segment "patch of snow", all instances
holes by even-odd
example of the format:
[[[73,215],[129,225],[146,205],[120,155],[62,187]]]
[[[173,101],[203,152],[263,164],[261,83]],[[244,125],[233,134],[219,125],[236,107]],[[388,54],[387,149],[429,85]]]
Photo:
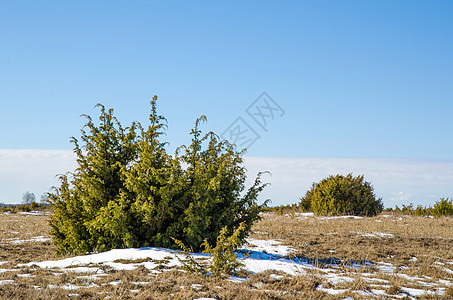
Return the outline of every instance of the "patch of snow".
[[[130,282],[131,284],[140,285],[147,285],[151,283],[149,282]]]
[[[320,291],[324,292],[330,295],[338,295],[343,293],[349,290],[345,289],[338,289],[327,288],[323,288],[322,285],[318,287],[317,290]]]
[[[299,275],[305,275],[304,266],[296,263],[292,261],[284,259],[274,260],[245,259],[243,262],[245,264],[245,268],[249,271],[256,273],[265,272],[263,271],[270,270],[281,271],[294,276]],[[311,266],[308,267],[311,268]]]
[[[416,281],[417,284],[428,287],[434,287],[438,285],[435,283],[430,283],[422,281],[418,280],[420,281]]]
[[[17,266],[25,266],[29,267],[35,265],[41,268],[67,268],[73,266],[82,266],[92,264],[102,264],[107,265],[113,268],[130,269],[135,269],[138,264],[128,264],[114,263],[113,261],[121,259],[128,260],[132,260],[143,259],[151,257],[156,260],[163,260],[167,257],[172,258],[168,260],[167,266],[179,266],[180,263],[176,257],[173,250],[161,248],[148,247],[146,248],[116,249],[105,252],[95,254],[78,256],[54,261],[32,262],[25,264],[20,264]]]
[[[73,267],[71,268],[62,268],[61,271],[66,272],[83,273],[92,273],[103,272],[101,269],[93,267]]]
[[[271,273],[269,277],[273,279],[279,280],[285,277],[282,275],[272,274]]]
[[[31,211],[29,212],[20,212],[17,214],[28,215],[36,215],[36,216],[40,215],[44,215],[46,214],[40,211]]]
[[[78,286],[68,283],[63,284],[65,285],[59,285],[61,286],[50,284],[49,283],[48,288],[61,288],[67,290],[75,290],[80,288],[80,286]]]
[[[376,295],[381,296],[388,296],[388,295],[385,290],[375,289],[371,289],[371,292]]]
[[[381,272],[388,273],[392,273],[394,272],[396,268],[390,263],[380,262],[378,262],[375,267],[381,271]]]
[[[318,217],[318,219],[325,220],[342,219],[363,219],[363,217],[350,215],[345,215],[347,216],[339,216],[323,217]]]
[[[361,278],[364,280],[368,282],[379,282],[385,284],[387,284],[391,282],[389,281],[384,279],[374,278]]]
[[[395,275],[403,278],[410,281],[420,280],[424,280],[422,278],[414,276],[410,276],[406,274],[400,273],[396,273]]]
[[[439,283],[444,285],[449,286],[453,285],[453,283],[451,281],[447,280],[439,279]]]
[[[297,213],[294,215],[301,217],[313,217],[316,215],[312,212],[306,212],[304,213]]]
[[[230,276],[227,280],[231,282],[237,283],[241,283],[247,280],[247,278],[243,278],[234,276]]]
[[[21,269],[0,269],[0,273],[11,272],[19,271]]]
[[[199,284],[192,284],[191,287],[195,289],[199,289],[203,288],[203,285]]]
[[[14,282],[14,280],[0,280],[0,285],[7,284],[13,284]]]
[[[246,238],[247,244],[243,245],[242,249],[262,252],[284,256],[289,255],[290,253],[295,251],[296,250],[289,247],[290,246],[280,245],[283,244],[279,241],[273,240],[261,240],[249,238],[247,240]]]
[[[109,284],[113,286],[117,286],[117,285],[121,284],[122,281],[121,280],[117,280],[115,281],[109,282]]]
[[[368,284],[369,287],[371,288],[371,287],[375,288],[384,289],[388,289],[392,286],[389,284]]]
[[[333,273],[331,273],[324,276],[325,279],[334,285],[340,284],[341,283],[345,283],[352,282],[355,280],[352,278]]]
[[[12,240],[8,243],[15,244],[22,244],[28,242],[47,242],[51,240],[51,238],[49,237],[42,236],[39,236],[35,237],[30,238],[32,239],[25,240],[21,240],[17,238],[11,239],[8,240]]]
[[[418,258],[414,256],[415,257],[413,257],[408,261],[410,261],[414,262],[418,260]]]
[[[355,233],[363,237],[376,237],[387,238],[391,238],[395,236],[392,234],[379,232],[367,233],[357,232]]]
[[[101,277],[108,276],[108,274],[102,273],[100,274],[84,275],[77,276],[77,278],[81,279],[96,280],[101,279],[97,277]]]
[[[27,278],[36,277],[36,275],[26,274],[17,274],[17,277],[22,277]]]
[[[411,296],[416,297],[422,296],[426,294],[435,294],[435,292],[412,288],[403,287],[400,289]]]
[[[370,296],[373,297],[375,296],[372,292],[368,291],[364,291],[360,290],[362,291],[353,291],[353,292],[365,297],[370,298]]]

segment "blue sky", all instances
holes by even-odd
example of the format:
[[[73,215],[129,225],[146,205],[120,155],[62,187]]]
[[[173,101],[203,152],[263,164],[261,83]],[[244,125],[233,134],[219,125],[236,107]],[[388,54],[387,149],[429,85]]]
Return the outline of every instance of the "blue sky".
[[[135,1],[131,2],[119,1],[1,1],[0,9],[0,149],[70,150],[69,136],[78,135],[84,121],[79,116],[84,113],[96,115],[95,104],[99,102],[114,108],[121,122],[126,125],[135,120],[146,122],[151,96],[159,95],[158,111],[167,117],[169,125],[167,135],[170,150],[189,141],[188,133],[198,115],[206,114],[209,122],[204,128],[220,134],[240,116],[262,137],[249,148],[248,156],[293,159],[308,158],[401,159],[401,168],[407,168],[407,161],[449,165],[453,160],[453,91],[451,84],[453,77],[453,1],[230,1],[226,3],[202,1]],[[270,121],[266,132],[245,111],[265,90],[286,113]],[[396,188],[383,193],[389,200],[393,193],[412,194],[415,202],[428,203],[428,193],[436,192],[445,196],[453,196],[453,182],[440,187],[413,179],[414,189],[425,183],[425,191],[415,192],[408,187],[403,191]],[[0,202],[9,202],[23,193],[24,186],[7,184]],[[301,192],[273,202],[297,201]],[[36,195],[46,190],[35,188]],[[441,171],[429,167],[433,174]],[[5,163],[0,169],[5,174]]]

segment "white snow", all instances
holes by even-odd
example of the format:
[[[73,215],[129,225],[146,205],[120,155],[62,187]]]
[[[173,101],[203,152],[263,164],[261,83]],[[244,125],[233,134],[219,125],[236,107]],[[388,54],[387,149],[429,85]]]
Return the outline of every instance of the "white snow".
[[[29,212],[18,212],[18,214],[29,215],[45,215],[46,213],[39,211],[31,211]]]
[[[21,277],[26,278],[36,277],[36,275],[26,274],[17,274],[17,277]]]
[[[25,240],[21,240],[17,238],[8,239],[4,239],[9,242],[7,243],[14,244],[22,244],[28,242],[46,242],[51,240],[51,238],[50,237],[42,236],[37,236],[35,237],[30,238],[32,239]]]
[[[0,273],[10,272],[19,271],[19,269],[0,269]]]
[[[20,264],[17,266],[29,266],[36,265],[41,268],[66,268],[76,266],[83,266],[91,264],[103,264],[119,270],[126,270],[135,269],[139,264],[135,264],[115,263],[114,261],[122,259],[125,260],[134,260],[143,259],[151,257],[156,260],[164,260],[165,258],[169,258],[167,266],[177,266],[181,264],[176,257],[173,250],[160,248],[149,247],[149,248],[116,249],[106,252],[89,255],[78,256],[54,261],[32,262],[25,264]],[[145,263],[141,263],[142,266],[155,268],[158,264],[151,263],[149,264]]]
[[[317,290],[324,292],[331,295],[338,295],[343,293],[347,291],[347,289],[338,289],[327,288],[323,288],[322,285],[318,287]]]
[[[435,294],[435,293],[430,291],[419,289],[403,287],[400,289],[405,292],[411,296],[417,297],[422,296],[426,294]]]
[[[324,276],[328,281],[334,285],[336,285],[342,283],[352,282],[355,280],[352,278],[340,275],[335,273],[331,273]]]
[[[117,286],[117,285],[121,284],[122,281],[121,280],[117,280],[115,281],[109,282],[109,284],[113,286]]]
[[[439,279],[439,283],[444,285],[449,286],[453,285],[453,283],[451,281],[447,280]]]
[[[345,215],[347,216],[339,216],[323,217],[318,217],[318,219],[326,220],[341,219],[363,219],[363,217],[350,215]]]
[[[278,255],[283,256],[289,255],[290,253],[296,251],[288,246],[282,245],[280,244],[283,244],[279,241],[273,240],[261,240],[249,238],[246,240],[247,242],[248,243],[241,247],[241,249],[262,252],[270,254],[274,254]]]
[[[306,212],[304,213],[296,213],[295,215],[299,217],[313,217],[316,215],[312,212]]]
[[[68,290],[75,290],[80,288],[80,286],[78,286],[68,283],[66,283],[62,285],[57,285],[49,284],[48,287],[51,288],[60,288]]]
[[[199,284],[192,284],[191,287],[198,290],[199,289],[203,288],[203,285]]]
[[[182,264],[177,258],[179,254],[173,250],[161,248],[148,247],[146,248],[117,249],[106,252],[80,256],[53,261],[33,262],[18,265],[18,267],[31,267],[35,265],[41,268],[50,268],[57,272],[67,272],[82,273],[77,278],[86,278],[90,281],[95,280],[97,276],[106,276],[105,266],[115,270],[133,270],[139,266],[143,266],[152,272],[157,273],[163,272],[157,266],[176,267]],[[275,240],[269,240],[247,239],[248,243],[238,252],[238,256],[247,271],[257,273],[269,270],[280,272],[295,276],[304,275],[313,270],[321,277],[322,282],[327,283],[332,286],[340,284],[354,282],[354,278],[348,277],[353,274],[335,266],[325,267],[318,267],[301,259],[296,261],[285,257],[295,250]],[[427,294],[441,295],[442,291],[438,288],[434,293],[435,285],[429,285],[421,278],[400,273],[396,273],[396,268],[392,264],[381,261],[373,265],[382,272],[392,274],[426,287],[427,290],[402,287],[403,293],[416,297]],[[374,278],[378,273],[360,273],[373,289],[366,291],[353,291],[365,297],[387,297],[386,291],[382,289],[389,287],[389,281],[381,278]],[[351,290],[345,289],[326,288],[321,285],[316,289],[331,295],[338,295]],[[65,289],[74,290],[85,286],[66,284],[58,287]],[[240,284],[248,279],[230,276],[228,280]],[[191,255],[196,259],[206,259],[206,256],[196,253]],[[284,277],[283,275],[270,274],[270,278],[278,280]],[[439,280],[439,284],[444,286],[452,284],[449,280],[443,281]],[[197,290],[202,288],[202,284],[194,284],[190,286]],[[17,271],[21,269],[0,269],[0,272]],[[106,285],[119,285],[122,281],[112,281]],[[14,280],[2,280],[0,284],[14,283]],[[150,284],[147,282],[134,282],[134,284],[141,285]],[[444,266],[438,266],[448,272],[453,272]],[[376,236],[386,237],[381,233],[372,233]],[[248,255],[242,250],[251,250]],[[23,277],[28,275],[23,273]]]
[[[272,274],[271,273],[269,277],[273,279],[279,280],[283,278],[285,276],[282,275]]]
[[[301,275],[305,274],[304,266],[296,263],[292,261],[283,259],[277,260],[268,260],[250,259],[246,259],[242,262],[245,264],[245,268],[249,271],[256,273],[265,272],[263,271],[270,270],[281,271],[291,275]]]
[[[388,273],[392,273],[394,272],[396,268],[390,263],[380,262],[378,262],[376,266],[376,268],[380,270],[381,272]]]
[[[99,268],[91,267],[72,267],[70,268],[62,268],[61,271],[66,272],[83,273],[100,273],[104,272]]]
[[[386,238],[390,238],[394,237],[393,234],[379,232],[367,233],[357,232],[355,233],[363,237],[377,237]]]

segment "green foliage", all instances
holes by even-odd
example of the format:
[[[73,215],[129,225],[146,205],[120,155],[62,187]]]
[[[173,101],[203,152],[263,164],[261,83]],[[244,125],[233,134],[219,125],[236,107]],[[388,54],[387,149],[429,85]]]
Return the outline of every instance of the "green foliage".
[[[30,204],[18,204],[20,205],[14,204],[0,204],[0,212],[12,213],[23,212],[28,212],[47,209],[48,207],[47,205],[42,203],[33,202]]]
[[[309,206],[311,211],[321,215],[341,215],[345,214],[352,215],[360,215],[371,216],[379,214],[383,210],[383,205],[381,199],[376,199],[372,185],[368,182],[364,181],[364,175],[353,177],[351,173],[346,176],[340,175],[327,177],[320,182],[313,184],[312,188],[306,192],[305,196],[301,199],[301,206],[305,211]]]
[[[205,240],[202,246],[206,249],[202,251],[212,257],[212,262],[210,266],[210,271],[214,274],[219,274],[223,273],[230,274],[234,274],[244,265],[237,260],[237,256],[233,252],[242,242],[240,236],[244,232],[246,228],[245,223],[241,223],[239,227],[235,230],[231,236],[227,236],[227,226],[221,229],[219,236],[217,238],[217,242],[214,248]]]
[[[176,244],[181,250],[184,257],[184,259],[181,258],[177,255],[178,260],[182,263],[184,270],[192,274],[203,275],[207,274],[208,272],[208,268],[202,264],[196,261],[192,255],[193,251],[194,252],[192,248],[189,248],[185,246],[183,242],[174,238],[172,238],[173,240]]]
[[[420,216],[427,216],[430,212],[430,208],[424,207],[421,205],[417,205],[415,212],[415,215]]]
[[[396,205],[395,209],[388,209],[388,211],[394,213],[407,215],[426,216],[453,216],[453,199],[448,201],[448,198],[442,198],[435,203],[433,207],[429,206],[425,206],[419,205],[414,209],[414,204],[406,205],[402,204],[402,208],[397,207]]]
[[[204,239],[211,243],[215,240],[220,229],[227,225],[231,233],[244,221],[246,229],[240,233],[240,241],[245,238],[253,222],[259,219],[259,212],[267,204],[257,205],[257,197],[267,184],[262,184],[259,173],[254,184],[245,192],[246,169],[242,165],[242,152],[237,152],[234,145],[219,139],[213,132],[203,135],[199,129],[200,122],[207,120],[204,116],[197,120],[191,132],[193,142],[188,146],[181,146],[175,155],[169,155],[165,149],[165,143],[160,141],[166,127],[165,118],[157,114],[156,107],[157,97],[153,97],[148,127],[144,128],[140,123],[134,123],[129,127],[123,128],[120,123],[113,115],[113,109],[107,110],[100,104],[101,112],[98,125],[89,116],[85,116],[88,121],[82,131],[81,142],[73,137],[74,151],[77,156],[78,167],[75,172],[60,176],[61,185],[48,196],[55,212],[50,220],[51,232],[59,254],[71,253],[80,254],[117,248],[150,246],[177,247],[171,236],[198,250]],[[186,150],[179,155],[181,149]]]
[[[448,200],[448,198],[441,198],[439,202],[438,200],[434,205],[432,209],[432,215],[435,216],[452,216],[453,214],[453,198],[452,200]]]
[[[183,264],[185,270],[191,273],[200,274],[206,274],[210,272],[215,275],[219,275],[224,274],[233,275],[237,273],[244,264],[237,260],[237,256],[234,252],[238,246],[242,244],[240,237],[246,229],[245,223],[241,223],[239,227],[229,236],[227,226],[222,228],[217,238],[217,242],[215,247],[212,247],[206,239],[201,246],[204,247],[203,254],[208,254],[211,258],[207,267],[195,260],[190,253],[194,251],[188,248],[182,242],[176,239],[173,239],[183,252],[185,259],[179,259]]]

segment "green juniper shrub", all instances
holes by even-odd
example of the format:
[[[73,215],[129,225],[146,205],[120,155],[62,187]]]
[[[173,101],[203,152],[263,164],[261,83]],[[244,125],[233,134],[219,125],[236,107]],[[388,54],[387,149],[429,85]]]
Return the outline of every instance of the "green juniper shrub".
[[[431,208],[427,207],[423,207],[422,205],[417,205],[416,209],[415,210],[415,215],[420,216],[425,216],[429,215]]]
[[[351,173],[346,176],[340,175],[330,176],[322,180],[318,183],[314,183],[312,187],[301,200],[301,205],[305,210],[310,206],[310,210],[320,215],[342,215],[346,214],[350,215],[371,216],[378,215],[383,209],[382,198],[376,199],[373,186],[368,182],[364,181],[364,175],[354,177]]]
[[[199,129],[200,121],[206,121],[205,117],[199,118],[191,132],[193,142],[188,146],[179,147],[186,150],[181,154],[169,155],[165,149],[165,143],[160,141],[166,127],[165,118],[157,114],[156,108],[157,96],[151,102],[150,125],[145,129],[138,121],[125,129],[114,116],[112,109],[106,111],[102,104],[98,125],[87,115],[88,122],[82,130],[81,143],[73,137],[78,166],[74,172],[59,176],[61,184],[48,196],[55,212],[50,219],[51,232],[59,254],[69,253],[78,254],[115,248],[157,246],[177,248],[174,238],[198,251],[204,239],[211,243],[215,242],[218,234],[223,227],[227,226],[231,235],[244,221],[246,229],[240,233],[240,241],[244,240],[253,222],[259,219],[259,212],[267,204],[257,205],[257,197],[265,187],[258,174],[253,185],[245,192],[246,170],[243,166],[242,152],[235,151],[235,146],[220,140],[213,132],[203,135]]]
[[[451,201],[447,198],[441,198],[440,200],[436,202],[431,210],[432,215],[435,216],[452,216],[453,214],[453,198]]]
[[[185,270],[191,273],[202,275],[204,275],[210,272],[215,275],[234,275],[241,270],[244,265],[242,262],[237,260],[237,256],[234,252],[242,243],[240,237],[242,233],[246,228],[245,223],[241,223],[239,227],[229,236],[227,236],[228,230],[226,226],[221,229],[217,239],[215,247],[211,246],[206,239],[201,246],[205,249],[201,252],[210,256],[211,260],[204,264],[201,262],[196,261],[192,255],[193,249],[187,247],[179,240],[172,238],[181,250],[184,258],[180,258],[177,253],[177,257],[182,264]]]

